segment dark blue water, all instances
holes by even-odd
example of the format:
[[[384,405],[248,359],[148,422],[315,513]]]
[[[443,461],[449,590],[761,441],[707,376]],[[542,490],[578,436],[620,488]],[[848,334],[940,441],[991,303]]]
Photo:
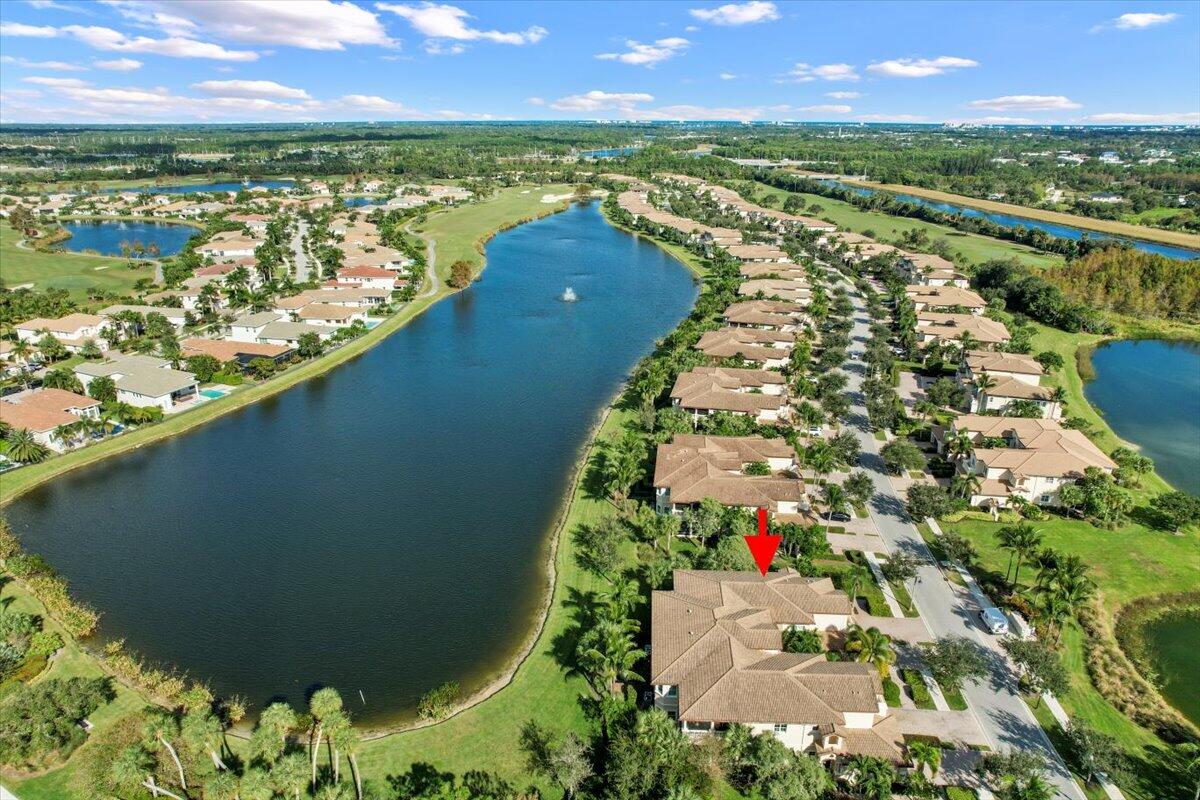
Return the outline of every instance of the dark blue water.
[[[107,190],[113,192],[145,192],[155,194],[177,194],[223,192],[234,192],[257,187],[269,189],[277,189],[292,188],[295,184],[294,180],[253,180],[246,183],[238,182],[224,182],[166,186],[156,186],[152,185],[125,187]]]
[[[219,694],[239,693],[257,705],[280,693],[296,702],[316,682],[339,687],[357,719],[378,722],[411,708],[422,693],[449,679],[476,687],[496,673],[532,627],[542,589],[547,538],[588,430],[635,363],[688,312],[698,291],[687,269],[659,249],[608,226],[593,203],[497,235],[487,246],[488,266],[480,283],[440,303],[365,354],[327,374],[185,434],[67,474],[13,502],[6,513],[27,547],[58,567],[81,597],[101,609],[104,637],[125,637],[132,649],[175,663],[208,680]],[[574,304],[557,300],[567,285],[581,298]]]
[[[107,256],[123,256],[121,244],[139,242],[147,246],[152,243],[157,244],[160,256],[169,256],[178,253],[192,236],[200,233],[199,229],[191,226],[161,222],[110,220],[96,221],[76,220],[61,222],[62,227],[72,236],[57,245],[72,252],[94,251]]]
[[[1139,446],[1143,454],[1153,459],[1158,473],[1175,488],[1200,495],[1200,343],[1151,340],[1123,340],[1098,347],[1091,356],[1097,378],[1085,385],[1085,396],[1103,415],[1118,436]]]
[[[1170,258],[1188,260],[1200,258],[1200,252],[1180,247],[1113,236],[1069,226],[1012,215],[982,210],[923,198],[908,194],[891,193],[898,201],[929,207],[945,213],[984,219],[1006,228],[1022,227],[1041,230],[1056,237],[1079,240],[1085,235],[1091,240],[1110,241],[1120,241],[1140,250],[1165,256]],[[874,190],[856,186],[852,187],[834,179],[823,179],[818,182],[849,190],[863,196],[871,196]]]

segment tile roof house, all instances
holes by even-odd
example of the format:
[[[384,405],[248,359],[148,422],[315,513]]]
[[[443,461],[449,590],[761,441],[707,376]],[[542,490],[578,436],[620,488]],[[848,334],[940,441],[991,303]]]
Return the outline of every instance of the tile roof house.
[[[971,314],[982,315],[987,308],[987,302],[978,294],[972,290],[952,285],[929,286],[918,284],[905,286],[905,295],[912,300],[916,311],[940,311],[961,307]]]
[[[739,296],[755,298],[760,294],[765,298],[774,298],[785,301],[808,305],[811,297],[811,291],[806,280],[770,279],[754,279],[745,281],[737,288]]]
[[[783,331],[794,331],[805,322],[804,306],[794,302],[763,300],[749,300],[735,303],[726,308],[723,316],[727,325],[735,327],[746,327],[768,329]]]
[[[34,318],[18,324],[14,326],[18,339],[35,345],[47,333],[51,334],[71,352],[78,352],[89,339],[95,340],[99,346],[103,346],[100,338],[106,328],[111,326],[110,321],[103,316],[81,313],[73,313],[57,319]]]
[[[71,425],[84,418],[99,419],[100,401],[65,390],[41,388],[14,394],[0,400],[0,421],[17,430],[23,429],[29,431],[37,442],[55,451],[63,451],[69,444],[55,437],[55,432],[60,426]]]
[[[982,486],[971,499],[971,504],[1007,506],[1014,495],[1040,505],[1059,506],[1058,489],[1083,477],[1087,468],[1092,466],[1110,473],[1118,466],[1080,431],[1063,428],[1056,420],[974,415],[963,415],[952,420],[946,428],[934,429],[934,440],[940,451],[947,441],[959,432],[965,432],[978,444],[973,453],[957,463],[958,472],[980,475]],[[1005,440],[1002,447],[992,447],[993,440]]]
[[[783,653],[782,631],[792,628],[842,630],[853,620],[853,606],[848,595],[834,588],[831,579],[802,577],[791,570],[771,573],[676,570],[672,591],[654,591],[651,602],[651,676],[656,706],[676,720],[687,734],[720,731],[732,723],[746,725],[755,733],[770,733],[795,751],[815,753],[823,757],[865,754],[900,760],[903,740],[884,700],[878,671],[868,663],[828,661],[823,654]]]
[[[731,327],[705,332],[695,346],[700,351],[713,358],[729,358],[740,357],[747,361],[759,364],[765,368],[778,368],[786,364],[795,341],[794,334],[787,332],[740,327]]]
[[[678,512],[709,497],[725,506],[748,509],[766,508],[776,514],[798,514],[809,506],[803,482],[797,475],[796,450],[783,439],[766,439],[758,436],[732,437],[681,434],[657,448],[654,477],[657,509],[661,512]],[[765,462],[774,474],[759,476],[745,474],[746,464]]]
[[[998,345],[1008,341],[1011,337],[1005,325],[1000,322],[972,314],[956,314],[921,311],[916,314],[917,322],[916,333],[921,343],[937,342],[958,342],[964,333],[969,333],[980,345],[985,347]]]
[[[699,367],[689,372],[680,373],[670,394],[673,407],[689,412],[695,421],[714,412],[722,411],[754,418],[759,423],[772,423],[790,418],[791,408],[785,395],[785,384],[782,375],[776,371],[715,367]]]

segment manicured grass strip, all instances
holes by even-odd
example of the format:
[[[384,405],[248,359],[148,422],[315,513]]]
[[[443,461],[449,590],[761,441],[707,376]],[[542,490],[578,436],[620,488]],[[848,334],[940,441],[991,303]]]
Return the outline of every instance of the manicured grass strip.
[[[932,710],[936,707],[920,673],[913,669],[901,669],[900,673],[909,689],[915,705],[919,709]]]
[[[859,233],[867,233],[879,239],[895,240],[905,231],[916,230],[923,231],[931,241],[943,241],[949,249],[952,260],[961,265],[1014,257],[1038,269],[1064,263],[1060,256],[1042,253],[1026,246],[976,234],[965,233],[949,227],[914,219],[894,216],[882,212],[866,211],[844,201],[806,193],[790,193],[758,182],[754,199],[758,202],[767,195],[773,195],[779,200],[774,204],[777,208],[786,196],[793,194],[806,202],[806,209],[798,213],[824,218],[844,229]],[[822,210],[818,213],[811,210],[814,204]]]
[[[1177,231],[1157,229],[1121,221],[1101,219],[1045,209],[1041,209],[960,195],[942,191],[912,186],[848,180],[846,184],[893,193],[907,194],[940,202],[955,204],[1040,221],[1063,225],[1146,241],[1156,242],[1200,250],[1200,235]],[[1163,209],[1168,214],[1175,210]]]

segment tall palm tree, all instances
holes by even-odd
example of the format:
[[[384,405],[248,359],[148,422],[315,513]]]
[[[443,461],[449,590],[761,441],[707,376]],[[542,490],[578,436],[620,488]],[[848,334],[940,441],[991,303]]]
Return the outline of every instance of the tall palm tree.
[[[308,781],[308,765],[303,754],[299,752],[293,752],[285,755],[274,763],[270,771],[271,782],[276,791],[285,795],[291,794],[295,800],[300,800],[304,788]]]
[[[970,434],[964,430],[957,433],[951,437],[947,442],[947,450],[957,461],[963,461],[969,458],[974,452],[974,443]]]
[[[188,787],[183,766],[176,749],[171,740],[180,736],[180,725],[178,719],[173,715],[164,711],[160,711],[151,714],[147,719],[142,728],[142,735],[148,743],[155,744],[164,748],[174,763],[178,774],[181,787],[186,794]]]
[[[965,499],[969,499],[973,495],[980,490],[982,484],[978,475],[974,473],[958,473],[951,477],[950,491],[953,496]]]
[[[13,358],[22,364],[27,364],[33,349],[27,340],[19,339],[13,343],[12,351]]]
[[[157,785],[154,776],[155,759],[142,747],[134,745],[121,750],[111,764],[109,774],[115,784],[119,787],[127,789],[142,787],[148,790],[153,797],[165,795],[176,800],[185,800],[182,796]]]
[[[641,652],[637,650],[632,635],[622,624],[602,620],[596,627],[596,633],[592,646],[582,653],[583,666],[591,674],[593,687],[599,693],[617,694],[615,683],[619,681],[637,680],[639,677],[632,667],[641,658]]]
[[[890,638],[875,627],[865,629],[857,625],[851,625],[847,630],[846,651],[852,653],[858,662],[875,664],[881,678],[887,676],[890,665],[896,661],[896,654],[892,648]]]
[[[1041,549],[1044,534],[1025,523],[1013,526],[1006,526],[996,533],[1004,548],[1010,550],[1015,558],[1015,566],[1010,589],[1015,590],[1018,584],[1019,570],[1023,562]]]
[[[314,740],[311,751],[311,787],[315,790],[317,782],[317,757],[325,729],[326,724],[341,715],[343,706],[340,694],[337,690],[331,687],[324,687],[314,692],[309,703],[309,711],[313,718],[315,727]]]
[[[996,386],[996,380],[985,371],[981,371],[975,378],[972,384],[975,396],[979,403],[978,410],[982,410],[983,398],[987,391]]]
[[[844,489],[836,484],[830,483],[823,486],[823,493],[827,508],[827,524],[831,522],[832,514],[845,508],[847,501],[847,495]]]
[[[833,471],[837,464],[837,453],[829,443],[823,439],[815,441],[806,448],[803,453],[804,464],[821,478]]]

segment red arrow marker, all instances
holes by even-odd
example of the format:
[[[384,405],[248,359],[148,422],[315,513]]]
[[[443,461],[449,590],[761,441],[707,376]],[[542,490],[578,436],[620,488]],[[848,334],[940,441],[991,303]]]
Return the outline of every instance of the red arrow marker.
[[[761,573],[765,577],[776,552],[782,540],[782,535],[767,533],[767,508],[758,508],[758,526],[759,530],[757,536],[743,536]]]

